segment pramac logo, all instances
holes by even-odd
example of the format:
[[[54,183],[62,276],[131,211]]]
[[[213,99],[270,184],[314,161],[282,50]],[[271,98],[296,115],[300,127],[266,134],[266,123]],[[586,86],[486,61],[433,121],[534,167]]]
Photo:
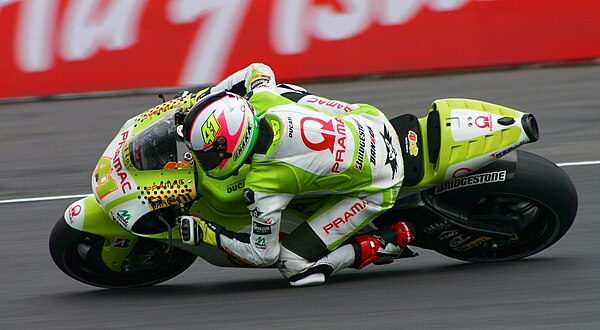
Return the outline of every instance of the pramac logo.
[[[301,118],[300,124],[301,130],[301,136],[304,144],[310,149],[314,151],[319,151],[328,150],[335,156],[334,163],[330,172],[335,173],[340,173],[341,171],[340,167],[344,162],[344,158],[346,150],[346,127],[341,119],[337,118],[331,119],[327,121],[318,118],[310,117]],[[311,132],[318,133],[311,136],[312,140],[308,139],[306,135],[307,132]],[[316,134],[320,134],[320,141],[316,142],[314,141],[319,139]],[[334,124],[334,120],[337,122]]]
[[[486,116],[479,116],[475,119],[475,123],[477,127],[482,128],[486,128],[492,131],[492,116],[490,115]]]
[[[336,133],[335,133],[332,120],[326,121],[322,120],[318,118],[306,117],[301,119],[300,125],[301,127],[301,136],[304,144],[310,149],[316,151],[322,151],[328,149],[333,153],[334,151],[334,146],[336,138]],[[322,137],[322,141],[315,143],[307,138],[306,134],[306,130],[305,126],[307,122],[314,122],[319,124],[315,126],[311,125],[309,131],[319,131]]]

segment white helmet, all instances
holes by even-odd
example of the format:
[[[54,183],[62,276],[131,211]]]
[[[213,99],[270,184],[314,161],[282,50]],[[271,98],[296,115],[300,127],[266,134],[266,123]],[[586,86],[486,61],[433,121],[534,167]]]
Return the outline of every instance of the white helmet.
[[[188,148],[193,152],[196,164],[210,177],[218,179],[224,179],[235,173],[244,163],[250,155],[258,137],[258,121],[253,108],[247,100],[233,93],[222,91],[204,96],[191,108],[183,123],[183,137]]]

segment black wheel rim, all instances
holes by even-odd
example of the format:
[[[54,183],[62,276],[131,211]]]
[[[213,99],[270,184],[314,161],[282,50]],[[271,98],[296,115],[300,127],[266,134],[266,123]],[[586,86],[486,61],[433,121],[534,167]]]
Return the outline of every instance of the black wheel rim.
[[[560,220],[558,216],[549,206],[527,197],[518,195],[498,193],[486,196],[469,214],[469,219],[499,224],[513,228],[517,233],[517,237],[510,239],[494,239],[472,249],[462,252],[446,248],[442,253],[451,257],[468,261],[480,262],[514,260],[526,257],[541,251],[551,245],[559,238],[560,230]]]
[[[196,256],[182,250],[177,249],[173,249],[169,258],[171,262],[159,266],[153,269],[139,271],[125,272],[116,272],[109,269],[103,262],[101,256],[101,252],[104,242],[104,238],[91,234],[83,233],[69,244],[64,251],[63,258],[63,265],[67,273],[74,278],[80,281],[91,285],[108,288],[118,288],[148,286],[165,281],[180,273],[189,267],[194,261]],[[149,244],[161,244],[153,241]],[[140,239],[140,241],[147,241],[152,241],[145,239]]]

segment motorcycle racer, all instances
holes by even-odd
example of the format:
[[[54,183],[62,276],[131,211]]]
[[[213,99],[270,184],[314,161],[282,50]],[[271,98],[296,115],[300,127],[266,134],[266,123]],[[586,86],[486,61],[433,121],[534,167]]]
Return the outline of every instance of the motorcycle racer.
[[[182,216],[178,218],[182,242],[194,245],[203,243],[218,247],[240,260],[259,267],[276,265],[292,286],[319,285],[333,273],[348,267],[361,268],[371,263],[386,263],[399,256],[415,236],[407,223],[402,222],[361,235],[356,234],[393,205],[404,178],[400,146],[395,130],[381,111],[368,104],[350,104],[313,95],[299,87],[291,85],[277,85],[273,71],[265,64],[255,63],[235,73],[197,97],[183,123],[182,134],[187,147],[192,151],[195,164],[211,178],[224,179],[236,174],[243,164],[250,163],[243,196],[252,217],[251,233],[237,233],[196,216]],[[323,201],[312,215],[285,238],[280,238],[281,213],[296,196],[321,196]]]

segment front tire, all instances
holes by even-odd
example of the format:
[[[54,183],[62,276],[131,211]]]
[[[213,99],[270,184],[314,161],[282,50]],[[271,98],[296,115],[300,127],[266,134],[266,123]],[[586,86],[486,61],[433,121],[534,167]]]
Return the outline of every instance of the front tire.
[[[180,249],[173,249],[169,254],[161,255],[159,261],[139,270],[133,269],[127,272],[116,272],[109,269],[102,261],[101,252],[105,239],[100,236],[77,230],[69,226],[62,217],[55,225],[50,236],[49,243],[50,253],[54,262],[64,273],[81,282],[94,286],[105,288],[128,288],[149,286],[163,282],[176,276],[191,266],[195,260],[196,256]],[[139,238],[136,248],[151,249],[162,248],[162,243],[149,239]]]
[[[554,244],[566,233],[573,223],[577,211],[578,199],[574,185],[566,173],[553,163],[544,158],[528,152],[518,151],[518,162],[514,178],[482,198],[477,206],[470,211],[469,218],[512,227],[519,229],[517,237],[511,239],[493,240],[481,235],[473,237],[472,242],[481,242],[470,248],[462,251],[445,245],[436,246],[435,250],[443,255],[457,259],[474,262],[508,261],[524,258],[540,252]]]

